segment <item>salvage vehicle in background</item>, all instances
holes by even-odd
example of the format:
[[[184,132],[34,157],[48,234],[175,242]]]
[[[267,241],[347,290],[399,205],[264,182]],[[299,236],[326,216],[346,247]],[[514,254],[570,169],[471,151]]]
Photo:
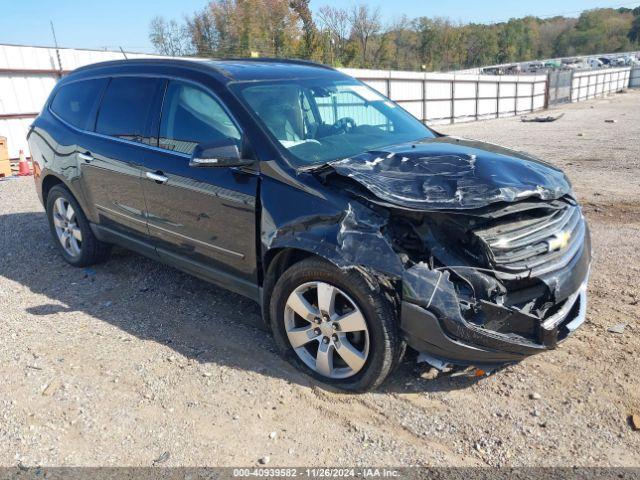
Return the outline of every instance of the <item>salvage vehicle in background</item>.
[[[27,135],[35,167],[36,188],[45,207],[53,238],[63,258],[74,266],[86,266],[106,259],[111,243],[124,246],[256,300],[282,354],[318,380],[357,392],[377,387],[402,359],[406,345],[453,364],[484,366],[510,362],[555,347],[584,321],[591,251],[588,227],[567,179],[561,171],[529,155],[482,142],[445,136],[431,130],[377,91],[334,69],[301,61],[259,60],[195,61],[162,59],[108,62],[78,69],[59,82]]]
[[[599,59],[595,58],[590,58],[586,60],[588,64],[591,69],[597,69],[602,68],[604,67],[604,63]]]

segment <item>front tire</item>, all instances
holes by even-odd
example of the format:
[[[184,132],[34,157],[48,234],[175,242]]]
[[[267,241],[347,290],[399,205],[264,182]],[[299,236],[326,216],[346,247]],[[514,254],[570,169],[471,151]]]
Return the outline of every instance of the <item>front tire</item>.
[[[93,233],[86,217],[80,206],[68,189],[61,185],[55,185],[48,193],[46,205],[46,211],[51,232],[55,243],[64,259],[70,264],[77,267],[84,267],[104,261],[109,254],[110,246],[98,240]]]
[[[275,285],[270,304],[270,321],[276,343],[280,351],[292,364],[318,380],[346,390],[361,392],[375,388],[381,384],[400,360],[403,346],[398,330],[397,312],[393,304],[378,286],[374,286],[355,270],[343,271],[326,261],[316,258],[309,258],[294,265],[284,272]]]

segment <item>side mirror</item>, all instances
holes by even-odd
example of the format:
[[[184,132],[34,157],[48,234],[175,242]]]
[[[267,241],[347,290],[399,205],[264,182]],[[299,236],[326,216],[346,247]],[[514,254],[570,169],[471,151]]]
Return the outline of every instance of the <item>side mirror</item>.
[[[226,138],[212,143],[197,145],[193,152],[189,164],[190,167],[223,167],[244,166],[253,164],[253,160],[242,159],[240,151],[235,139],[230,138]]]

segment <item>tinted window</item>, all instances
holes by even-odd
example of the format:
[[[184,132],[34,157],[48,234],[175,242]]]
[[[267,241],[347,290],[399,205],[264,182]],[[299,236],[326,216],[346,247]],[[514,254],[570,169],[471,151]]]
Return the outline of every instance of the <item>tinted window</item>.
[[[215,98],[203,90],[191,85],[178,82],[171,82],[166,91],[160,128],[159,147],[183,153],[190,154],[198,144],[205,144],[228,138],[240,141],[241,134],[221,105]]]
[[[101,104],[96,125],[96,131],[102,134],[144,143],[149,143],[149,139],[145,138],[146,130],[155,98],[161,84],[161,80],[148,78],[113,78],[110,82]]]
[[[61,117],[65,121],[78,128],[85,129],[88,125],[91,113],[99,100],[100,94],[108,79],[95,79],[93,80],[79,81],[62,86],[56,94],[51,104],[51,110]]]

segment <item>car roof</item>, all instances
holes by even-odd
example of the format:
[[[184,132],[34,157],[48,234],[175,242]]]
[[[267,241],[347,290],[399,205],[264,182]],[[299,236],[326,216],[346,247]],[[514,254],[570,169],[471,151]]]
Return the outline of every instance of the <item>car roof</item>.
[[[313,62],[301,60],[263,58],[259,59],[250,58],[217,60],[213,59],[190,58],[166,58],[118,60],[114,61],[102,62],[81,67],[73,71],[71,76],[95,73],[106,74],[120,74],[133,71],[138,72],[151,71],[157,73],[164,67],[171,67],[197,71],[210,74],[222,83],[229,83],[235,81],[252,81],[303,78],[329,77],[348,78],[348,76],[330,67]]]

